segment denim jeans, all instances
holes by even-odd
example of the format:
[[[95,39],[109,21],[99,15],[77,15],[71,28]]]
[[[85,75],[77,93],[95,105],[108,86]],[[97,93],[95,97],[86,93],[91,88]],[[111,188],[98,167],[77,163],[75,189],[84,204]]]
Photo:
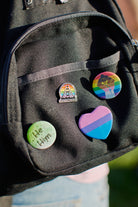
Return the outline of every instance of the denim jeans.
[[[24,191],[13,196],[13,200],[12,207],[108,207],[109,197],[109,190],[107,177],[102,178],[102,179],[97,182],[91,183],[80,183],[70,179],[70,178],[63,176],[64,177],[59,177],[53,180],[39,185],[30,189]]]

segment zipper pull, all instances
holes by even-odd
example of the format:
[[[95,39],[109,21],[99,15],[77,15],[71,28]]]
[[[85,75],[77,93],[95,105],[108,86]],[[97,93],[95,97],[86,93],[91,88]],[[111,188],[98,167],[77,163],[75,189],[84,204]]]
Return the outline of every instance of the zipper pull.
[[[131,40],[132,45],[138,47],[138,40],[134,39]]]

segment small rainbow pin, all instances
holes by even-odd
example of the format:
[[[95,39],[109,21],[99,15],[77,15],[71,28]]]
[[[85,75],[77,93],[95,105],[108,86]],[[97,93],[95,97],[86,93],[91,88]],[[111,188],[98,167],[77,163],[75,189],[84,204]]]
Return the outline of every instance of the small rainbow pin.
[[[59,97],[60,95],[59,103],[72,102],[76,102],[77,100],[76,88],[75,87],[72,83],[64,83],[60,86],[59,91]]]

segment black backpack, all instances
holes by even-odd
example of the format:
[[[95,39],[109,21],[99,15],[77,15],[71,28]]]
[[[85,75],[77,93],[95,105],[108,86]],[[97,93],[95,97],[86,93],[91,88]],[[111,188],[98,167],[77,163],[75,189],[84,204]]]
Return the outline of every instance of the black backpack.
[[[8,0],[3,2],[1,9],[0,34],[1,53],[0,76],[0,195],[11,195],[41,183],[62,175],[77,174],[103,163],[110,161],[133,149],[138,143],[138,134],[137,119],[138,115],[137,82],[138,57],[137,48],[137,42],[133,40],[127,29],[121,12],[115,0],[49,0],[45,1],[39,0]],[[98,95],[97,88],[106,80],[107,84],[111,83],[116,81],[109,74],[119,78],[120,87],[115,96],[110,99],[109,94],[105,95]],[[49,132],[43,136],[43,127],[46,123],[46,128],[51,127]],[[88,125],[93,126],[93,122],[95,128],[87,134]],[[95,122],[88,118],[87,115],[93,115]],[[107,126],[107,134],[102,137],[97,137],[104,133]],[[42,149],[44,143],[49,143],[48,147]],[[31,142],[35,142],[41,149],[35,147]],[[34,140],[28,141],[31,136]],[[94,85],[96,79],[100,80]],[[104,128],[98,128],[100,124]],[[105,127],[103,120],[107,123]],[[100,123],[98,117],[100,116]]]

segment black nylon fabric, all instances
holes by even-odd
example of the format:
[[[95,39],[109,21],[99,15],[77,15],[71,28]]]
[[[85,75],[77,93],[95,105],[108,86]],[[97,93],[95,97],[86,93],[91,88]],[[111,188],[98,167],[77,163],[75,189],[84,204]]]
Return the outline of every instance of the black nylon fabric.
[[[0,40],[4,50],[13,43],[18,36],[23,32],[25,28],[32,24],[43,20],[51,17],[60,15],[68,13],[72,13],[82,11],[89,11],[96,10],[103,13],[107,14],[117,20],[120,24],[126,28],[124,21],[121,15],[120,14],[120,9],[119,11],[117,6],[116,8],[116,4],[114,1],[108,0],[103,1],[101,0],[97,0],[96,2],[93,0],[80,0],[78,5],[78,0],[70,0],[68,3],[64,4],[59,4],[55,1],[50,2],[50,3],[35,7],[35,8],[29,10],[25,10],[23,1],[10,0],[10,1],[7,0],[3,2],[3,6],[0,8],[1,10],[1,21],[0,25],[1,35],[1,40]]]
[[[1,46],[1,84],[3,71],[9,69],[7,83],[5,78],[5,85],[7,88],[7,93],[2,96],[2,87],[1,85],[0,104],[1,104],[0,115],[0,195],[11,195],[41,183],[52,179],[60,175],[77,174],[102,163],[107,162],[133,149],[138,144],[137,115],[137,108],[138,104],[137,95],[137,78],[138,56],[135,49],[131,44],[129,37],[124,34],[117,26],[105,18],[92,18],[90,14],[85,15],[87,11],[97,11],[108,15],[118,21],[122,28],[127,31],[122,15],[115,1],[107,0],[99,0],[95,1],[85,0],[80,1],[72,0],[65,4],[60,4],[59,1],[50,1],[46,4],[39,5],[35,4],[27,9],[23,1],[5,1],[2,9],[1,18],[0,27],[2,32],[0,38]],[[111,109],[113,116],[113,128],[107,140],[106,141],[96,140],[88,140],[80,131],[77,125],[79,116],[83,113],[89,112],[100,105],[104,105]],[[31,147],[26,140],[26,133],[30,124],[40,120],[47,120],[55,126],[58,133],[55,144],[49,149],[40,151]],[[111,71],[118,74],[121,80],[123,88],[119,96],[111,100],[101,100],[94,96],[91,87],[91,82],[96,75],[104,71]],[[58,104],[58,89],[62,82],[71,82],[76,86],[78,95],[78,103]],[[54,16],[58,16],[54,20],[50,19],[48,24],[40,26],[26,36],[12,53],[11,59],[6,59],[9,51],[15,40],[19,38],[29,27]],[[47,78],[43,77],[44,71],[53,70],[53,74],[58,73],[56,76],[52,75]],[[24,82],[31,73],[35,78],[30,82]],[[2,109],[8,109],[5,113],[7,117],[7,121],[4,120],[4,115]],[[6,97],[6,107],[2,106],[4,97]],[[119,59],[110,58],[115,56],[119,53]],[[63,20],[59,17],[63,14]],[[71,14],[65,17],[64,14]]]

